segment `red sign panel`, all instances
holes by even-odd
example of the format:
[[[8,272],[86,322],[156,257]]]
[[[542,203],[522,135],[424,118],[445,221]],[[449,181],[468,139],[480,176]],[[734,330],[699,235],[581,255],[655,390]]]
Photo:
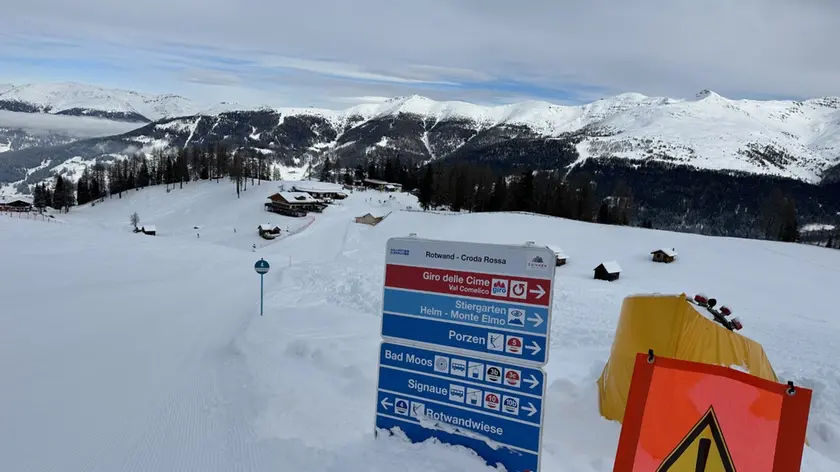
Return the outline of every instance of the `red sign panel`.
[[[495,300],[545,306],[549,305],[551,285],[551,280],[507,276],[439,269],[387,264],[384,285],[389,288],[398,288]]]
[[[786,385],[766,380],[723,366],[658,357],[649,362],[647,354],[639,353],[636,360],[613,472],[799,472],[803,452],[812,391],[806,388],[796,387],[792,390]]]

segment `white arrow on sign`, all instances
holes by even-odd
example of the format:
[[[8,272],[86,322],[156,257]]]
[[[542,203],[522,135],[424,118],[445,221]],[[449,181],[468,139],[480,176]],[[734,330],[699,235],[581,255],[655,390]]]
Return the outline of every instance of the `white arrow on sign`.
[[[534,415],[538,411],[532,403],[533,402],[528,402],[528,407],[522,407],[522,409],[529,412],[528,416],[530,417]]]
[[[546,292],[541,285],[536,285],[537,289],[531,289],[529,292],[533,294],[536,294],[536,299],[540,299],[541,297],[545,295]]]
[[[530,346],[526,346],[525,349],[532,351],[530,355],[535,355],[542,351],[538,344],[534,341],[532,341],[532,345]]]
[[[529,389],[532,389],[538,386],[540,382],[539,381],[533,374],[530,374],[530,379],[523,379],[523,382],[531,384],[530,385]]]
[[[544,320],[543,319],[539,314],[535,313],[533,314],[534,318],[528,318],[527,321],[534,323],[534,328],[538,327],[542,324]]]
[[[392,403],[388,402],[388,397],[384,397],[380,403],[386,411],[389,407],[393,405]]]

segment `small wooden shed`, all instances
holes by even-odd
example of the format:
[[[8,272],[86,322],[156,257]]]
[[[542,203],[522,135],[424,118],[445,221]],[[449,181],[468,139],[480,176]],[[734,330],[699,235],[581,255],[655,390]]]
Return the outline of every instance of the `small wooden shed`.
[[[568,257],[563,250],[559,246],[553,245],[546,246],[555,253],[555,258],[556,266],[561,266],[566,264]]]
[[[262,224],[258,226],[258,232],[260,236],[266,239],[273,239],[277,237],[281,233],[281,229],[279,226],[268,224]]]
[[[594,278],[598,280],[611,281],[619,279],[621,269],[616,261],[609,261],[601,264],[594,269]]]
[[[375,215],[371,213],[367,213],[364,215],[355,218],[355,222],[361,224],[365,224],[373,226],[377,225],[379,223],[387,217],[390,213],[383,215]]]
[[[375,216],[370,213],[366,213],[364,216],[355,217],[355,222],[361,224],[365,224],[373,226],[377,224],[382,221],[383,217],[379,216]]]
[[[141,229],[142,232],[147,235],[156,235],[156,227],[153,225],[143,225]]]
[[[652,260],[655,262],[670,263],[674,261],[677,256],[677,252],[673,248],[669,249],[665,248],[661,248],[651,252],[652,256]]]

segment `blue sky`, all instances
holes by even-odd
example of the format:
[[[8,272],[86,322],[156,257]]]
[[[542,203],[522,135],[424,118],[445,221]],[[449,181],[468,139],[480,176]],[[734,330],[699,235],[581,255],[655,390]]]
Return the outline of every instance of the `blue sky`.
[[[840,62],[832,44],[840,44],[840,2],[821,0],[657,1],[620,2],[616,0],[534,0],[524,3],[483,0],[396,2],[382,0],[279,2],[244,0],[232,3],[215,0],[147,0],[141,3],[114,2],[109,0],[30,0],[6,6],[0,24],[0,83],[75,81],[152,93],[176,93],[198,101],[235,101],[250,105],[338,107],[400,95],[420,94],[435,99],[491,104],[537,99],[563,104],[581,103],[624,92],[685,98],[706,87],[733,98],[803,98],[840,94]]]

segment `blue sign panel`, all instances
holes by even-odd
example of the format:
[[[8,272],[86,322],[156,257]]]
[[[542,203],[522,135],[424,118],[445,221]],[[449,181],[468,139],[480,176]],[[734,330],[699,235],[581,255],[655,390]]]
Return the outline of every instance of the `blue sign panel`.
[[[497,329],[492,329],[448,322],[432,322],[427,319],[384,312],[382,323],[382,336],[392,338],[412,341],[426,345],[436,345],[451,349],[470,351],[474,354],[487,354],[511,359],[520,362],[536,364],[544,364],[546,357],[546,337]]]
[[[270,267],[269,263],[263,259],[261,259],[255,263],[254,268],[257,273],[261,275],[265,274],[269,271]]]
[[[545,389],[545,374],[541,368],[548,360],[555,261],[553,250],[530,243],[523,245],[498,245],[426,240],[410,237],[390,239],[387,244],[381,334],[384,339],[380,351],[376,414],[377,431],[398,427],[412,441],[419,442],[431,438],[472,449],[492,465],[500,463],[510,472],[539,472]]]
[[[481,327],[546,336],[549,330],[549,324],[545,322],[548,317],[548,308],[510,303],[502,303],[495,301],[457,297],[389,288],[384,289],[383,311],[396,314],[410,315],[443,322],[454,322]]]
[[[466,446],[474,450],[490,463],[502,462],[509,471],[538,471],[546,374],[540,369],[524,367],[480,358],[449,354],[393,343],[383,342],[380,349],[380,360],[376,424],[377,428],[390,429],[397,425],[412,441],[422,441],[432,436],[448,443]]]

